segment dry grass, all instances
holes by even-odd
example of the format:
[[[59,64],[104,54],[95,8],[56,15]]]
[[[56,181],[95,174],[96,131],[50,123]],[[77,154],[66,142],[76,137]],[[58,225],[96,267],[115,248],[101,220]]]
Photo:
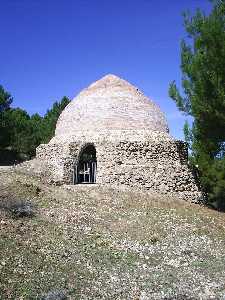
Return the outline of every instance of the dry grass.
[[[92,186],[57,187],[44,185],[36,179],[10,171],[6,171],[0,175],[0,202],[11,198],[24,199],[32,203],[36,209],[36,215],[32,218],[13,218],[4,210],[0,210],[0,273],[0,299],[38,299],[55,291],[63,291],[69,299],[216,299],[224,299],[225,291],[225,215],[198,205],[179,200],[116,189]]]

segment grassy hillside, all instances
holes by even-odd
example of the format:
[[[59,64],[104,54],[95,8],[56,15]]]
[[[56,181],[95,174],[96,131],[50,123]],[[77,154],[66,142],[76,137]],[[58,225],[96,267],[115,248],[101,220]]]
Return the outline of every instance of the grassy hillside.
[[[38,299],[50,292],[59,291],[70,299],[181,299],[224,299],[225,287],[225,215],[221,213],[193,204],[178,200],[152,196],[139,192],[102,188],[96,185],[90,186],[58,187],[44,185],[37,179],[9,171],[0,170],[0,295],[0,299]],[[17,208],[28,206],[27,216],[23,216],[23,210]]]

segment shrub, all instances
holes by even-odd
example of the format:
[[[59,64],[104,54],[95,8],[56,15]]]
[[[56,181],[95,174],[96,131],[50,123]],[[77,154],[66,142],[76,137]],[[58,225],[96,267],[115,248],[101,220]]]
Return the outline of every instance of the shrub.
[[[18,218],[28,217],[32,217],[35,215],[34,208],[31,202],[26,200],[12,199],[5,199],[0,202],[0,209],[4,210],[12,215],[13,217]]]

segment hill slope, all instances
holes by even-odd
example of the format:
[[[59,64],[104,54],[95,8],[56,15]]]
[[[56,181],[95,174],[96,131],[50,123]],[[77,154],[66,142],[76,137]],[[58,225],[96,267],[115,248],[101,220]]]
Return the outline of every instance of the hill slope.
[[[200,206],[182,201],[157,197],[139,192],[102,188],[96,185],[88,186],[59,187],[43,185],[38,179],[30,177],[8,170],[2,170],[0,176],[0,247],[0,299],[36,299],[50,291],[61,290],[71,299],[224,299],[225,289],[225,215]],[[28,200],[33,204],[34,216],[20,218],[10,213],[10,204],[18,199]]]

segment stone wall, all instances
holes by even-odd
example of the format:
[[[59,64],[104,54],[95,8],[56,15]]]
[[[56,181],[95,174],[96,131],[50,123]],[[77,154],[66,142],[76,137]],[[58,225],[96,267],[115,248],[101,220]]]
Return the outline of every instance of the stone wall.
[[[96,141],[88,140],[85,141],[81,140],[64,145],[54,144],[40,145],[37,150],[37,158],[46,161],[47,171],[52,173],[51,181],[69,184],[73,184],[73,173],[74,167],[82,150],[88,143],[92,143],[96,147],[97,161],[97,183],[101,185],[124,185],[139,189],[145,189],[163,194],[168,194],[177,196],[187,200],[196,201],[202,196],[196,183],[195,177],[193,175],[187,164],[187,148],[186,144],[180,141],[169,140],[161,141],[113,141],[100,140]]]
[[[42,144],[37,147],[36,152],[36,158],[41,161],[42,161],[43,167],[43,176],[47,182],[51,183],[61,183],[68,182],[71,180],[67,178],[68,176],[68,171],[67,169],[68,165],[68,161],[72,161],[71,160],[69,156],[68,145],[64,144],[58,144]],[[71,168],[70,164],[68,168]],[[46,177],[45,174],[49,174]]]
[[[131,186],[137,188],[142,188],[165,194],[173,194],[182,198],[186,198],[190,200],[195,200],[201,196],[194,177],[187,164],[187,148],[185,144],[181,142],[163,142],[158,143],[146,142],[130,142],[126,141],[115,144],[108,144],[100,145],[97,149],[98,170],[97,171],[97,182],[101,184],[107,183],[112,184],[121,184]]]

